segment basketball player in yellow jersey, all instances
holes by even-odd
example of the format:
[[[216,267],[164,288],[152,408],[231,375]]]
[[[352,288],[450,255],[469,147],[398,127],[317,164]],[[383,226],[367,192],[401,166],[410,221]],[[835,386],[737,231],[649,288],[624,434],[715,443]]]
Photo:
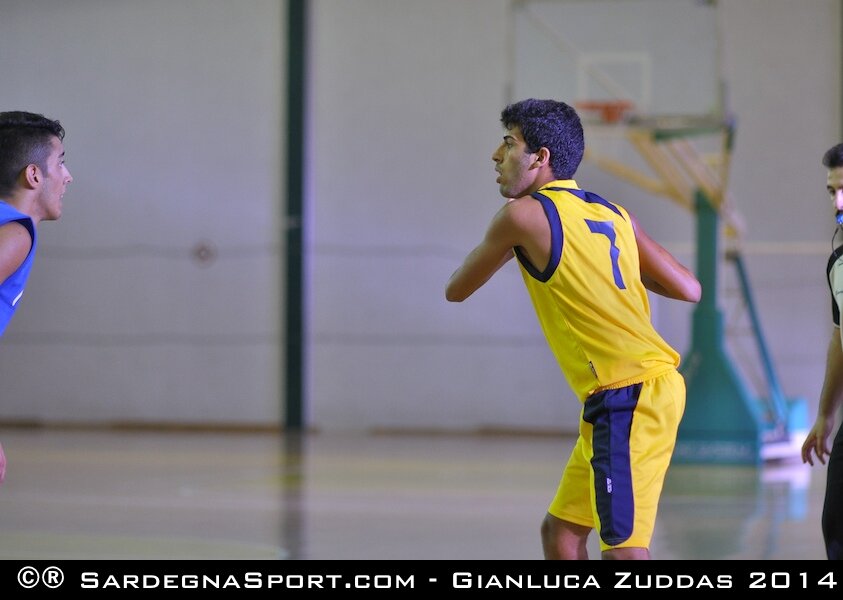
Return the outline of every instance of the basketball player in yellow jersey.
[[[446,299],[457,302],[465,300],[515,255],[546,338],[569,384],[583,403],[578,439],[542,525],[542,542],[546,559],[587,559],[586,541],[592,529],[598,530],[603,559],[648,559],[658,502],[685,403],[685,382],[676,370],[680,357],[652,327],[646,289],[671,298],[697,303],[702,289],[694,275],[647,235],[627,210],[579,188],[572,178],[582,159],[584,147],[582,124],[574,109],[562,102],[529,99],[506,107],[500,116],[505,130],[502,143],[492,156],[502,196],[509,199],[493,218],[483,241],[468,256],[447,284]]]

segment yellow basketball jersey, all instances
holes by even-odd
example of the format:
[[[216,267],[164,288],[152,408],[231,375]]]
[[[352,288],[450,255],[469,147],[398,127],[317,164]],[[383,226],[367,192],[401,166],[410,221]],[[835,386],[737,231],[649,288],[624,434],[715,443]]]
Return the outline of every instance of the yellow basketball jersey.
[[[620,387],[651,379],[679,365],[679,356],[652,327],[648,298],[640,276],[638,249],[631,220],[625,209],[589,192],[579,190],[573,180],[551,182],[532,196],[542,204],[551,228],[551,258],[543,271],[530,263],[518,247],[515,251],[524,280],[547,340],[569,384],[581,400],[600,389]]]

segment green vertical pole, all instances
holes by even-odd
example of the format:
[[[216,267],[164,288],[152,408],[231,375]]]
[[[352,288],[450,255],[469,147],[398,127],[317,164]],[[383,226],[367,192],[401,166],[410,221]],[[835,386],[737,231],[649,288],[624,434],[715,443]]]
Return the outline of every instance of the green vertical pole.
[[[702,297],[693,314],[692,331],[692,347],[686,354],[680,369],[686,380],[687,396],[685,413],[680,427],[674,456],[676,462],[696,463],[756,464],[760,462],[763,421],[756,403],[750,396],[725,351],[723,316],[717,305],[718,292],[717,269],[720,258],[718,247],[719,233],[719,216],[702,190],[696,190],[695,195],[697,230],[697,275],[703,287]]]
[[[307,29],[306,0],[287,0],[287,55],[286,170],[287,202],[286,207],[286,257],[285,366],[285,429],[295,431],[303,429],[304,379],[304,324],[305,318],[303,284],[303,214],[304,192],[304,147]]]
[[[695,208],[697,227],[697,235],[698,249],[696,258],[698,278],[705,283],[702,296],[697,308],[698,312],[709,314],[718,313],[717,306],[717,268],[719,260],[719,221],[717,213],[701,190],[695,190]],[[723,323],[718,323],[721,329]]]

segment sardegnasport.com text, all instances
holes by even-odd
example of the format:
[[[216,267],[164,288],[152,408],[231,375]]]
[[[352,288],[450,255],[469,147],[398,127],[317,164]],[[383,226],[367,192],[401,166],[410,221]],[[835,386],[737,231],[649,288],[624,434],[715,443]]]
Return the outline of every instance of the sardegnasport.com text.
[[[653,571],[642,573],[622,570],[570,573],[530,573],[483,571],[446,571],[434,576],[428,572],[424,574],[374,572],[363,574],[272,573],[255,571],[223,574],[195,573],[106,573],[86,570],[80,573],[80,589],[165,589],[274,590],[354,589],[377,590],[447,589],[456,590],[512,589],[517,590],[594,589],[634,590],[673,589],[750,589],[833,590],[838,584],[834,571],[778,570],[750,570],[744,573],[712,570],[703,573],[675,571],[667,568],[663,572]]]

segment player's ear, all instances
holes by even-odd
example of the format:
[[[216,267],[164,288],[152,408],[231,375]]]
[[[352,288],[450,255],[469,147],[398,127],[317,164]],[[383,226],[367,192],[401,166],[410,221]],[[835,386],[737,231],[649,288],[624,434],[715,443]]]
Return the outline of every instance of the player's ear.
[[[541,147],[535,154],[536,158],[533,164],[534,168],[539,168],[549,164],[550,158],[550,153],[549,149],[545,147]]]
[[[23,178],[24,182],[28,188],[34,188],[38,186],[42,179],[41,169],[36,164],[28,164],[23,171]]]

